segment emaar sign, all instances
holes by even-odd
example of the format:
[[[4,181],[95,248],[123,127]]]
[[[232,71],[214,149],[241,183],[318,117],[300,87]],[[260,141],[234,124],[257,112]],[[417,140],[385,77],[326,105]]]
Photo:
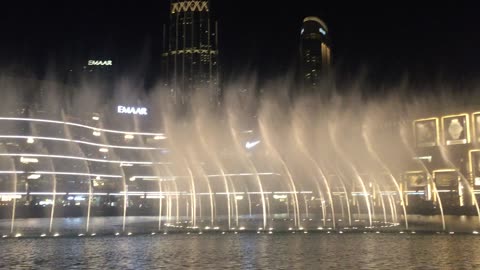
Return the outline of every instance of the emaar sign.
[[[145,115],[148,115],[147,108],[143,107],[131,107],[123,106],[119,105],[118,107],[117,105],[117,113],[124,114]]]
[[[88,65],[91,66],[112,66],[113,64],[112,65],[112,60],[88,60]]]

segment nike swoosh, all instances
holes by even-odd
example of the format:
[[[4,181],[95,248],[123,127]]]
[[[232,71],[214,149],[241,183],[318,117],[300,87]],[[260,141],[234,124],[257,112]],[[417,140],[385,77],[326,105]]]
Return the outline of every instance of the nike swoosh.
[[[253,148],[255,146],[260,143],[260,140],[252,142],[247,142],[245,145],[246,148],[249,149]]]

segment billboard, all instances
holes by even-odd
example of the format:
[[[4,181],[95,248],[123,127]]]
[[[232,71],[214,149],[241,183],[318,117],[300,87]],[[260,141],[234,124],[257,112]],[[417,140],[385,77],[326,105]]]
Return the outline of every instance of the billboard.
[[[470,152],[470,163],[471,161],[470,167],[473,179],[474,179],[474,185],[476,186],[480,186],[480,151],[476,150],[474,150]]]
[[[432,118],[428,119],[423,119],[414,121],[415,141],[415,145],[418,147],[427,147],[436,146],[438,141],[438,118]]]
[[[427,184],[427,177],[425,173],[423,172],[410,172],[405,175],[407,186],[409,188],[422,188],[426,186]]]
[[[472,115],[473,119],[474,127],[473,127],[475,135],[475,139],[474,137],[475,142],[479,143],[480,141],[480,113],[475,113]]]
[[[438,172],[434,174],[435,182],[438,190],[452,190],[457,189],[458,183],[458,173],[455,171],[447,171],[443,172]]]
[[[442,117],[443,137],[443,141],[445,145],[465,144],[469,142],[469,129],[468,118],[466,114],[464,115],[460,115],[448,116]]]

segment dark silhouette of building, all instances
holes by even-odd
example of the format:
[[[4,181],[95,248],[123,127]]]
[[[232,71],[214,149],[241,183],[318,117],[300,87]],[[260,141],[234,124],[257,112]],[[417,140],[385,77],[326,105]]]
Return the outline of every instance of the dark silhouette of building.
[[[198,91],[204,91],[200,93],[207,96],[213,102],[218,102],[219,95],[218,78],[218,50],[217,23],[211,20],[210,15],[210,5],[209,1],[201,1],[171,0],[170,7],[170,21],[168,27],[164,27],[164,50],[162,58],[163,60],[163,75],[165,79],[165,83],[170,89],[172,98],[176,104],[185,104]]]

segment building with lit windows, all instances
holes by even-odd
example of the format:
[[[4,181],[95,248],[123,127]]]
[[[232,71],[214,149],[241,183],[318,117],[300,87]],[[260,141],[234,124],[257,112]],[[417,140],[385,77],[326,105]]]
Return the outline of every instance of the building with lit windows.
[[[442,207],[446,213],[467,214],[475,213],[475,207],[479,198],[480,176],[479,147],[480,113],[476,111],[475,106],[466,106],[458,110],[452,110],[451,114],[427,115],[413,121],[413,148],[416,154],[414,163],[404,175],[404,192],[407,206],[414,211],[430,211]]]
[[[332,63],[330,38],[327,25],[318,17],[311,16],[304,19],[300,34],[301,37],[300,42],[300,66],[301,80],[305,91],[315,91],[322,77],[330,67]]]
[[[218,79],[218,39],[217,34],[218,30],[217,23],[211,19],[210,12],[210,5],[209,1],[176,0],[171,0],[170,9],[170,21],[168,26],[164,27],[163,73],[166,80],[165,84],[169,87],[173,99],[176,104],[186,104],[196,91],[201,91],[206,92],[211,102],[217,102],[219,96]]]

